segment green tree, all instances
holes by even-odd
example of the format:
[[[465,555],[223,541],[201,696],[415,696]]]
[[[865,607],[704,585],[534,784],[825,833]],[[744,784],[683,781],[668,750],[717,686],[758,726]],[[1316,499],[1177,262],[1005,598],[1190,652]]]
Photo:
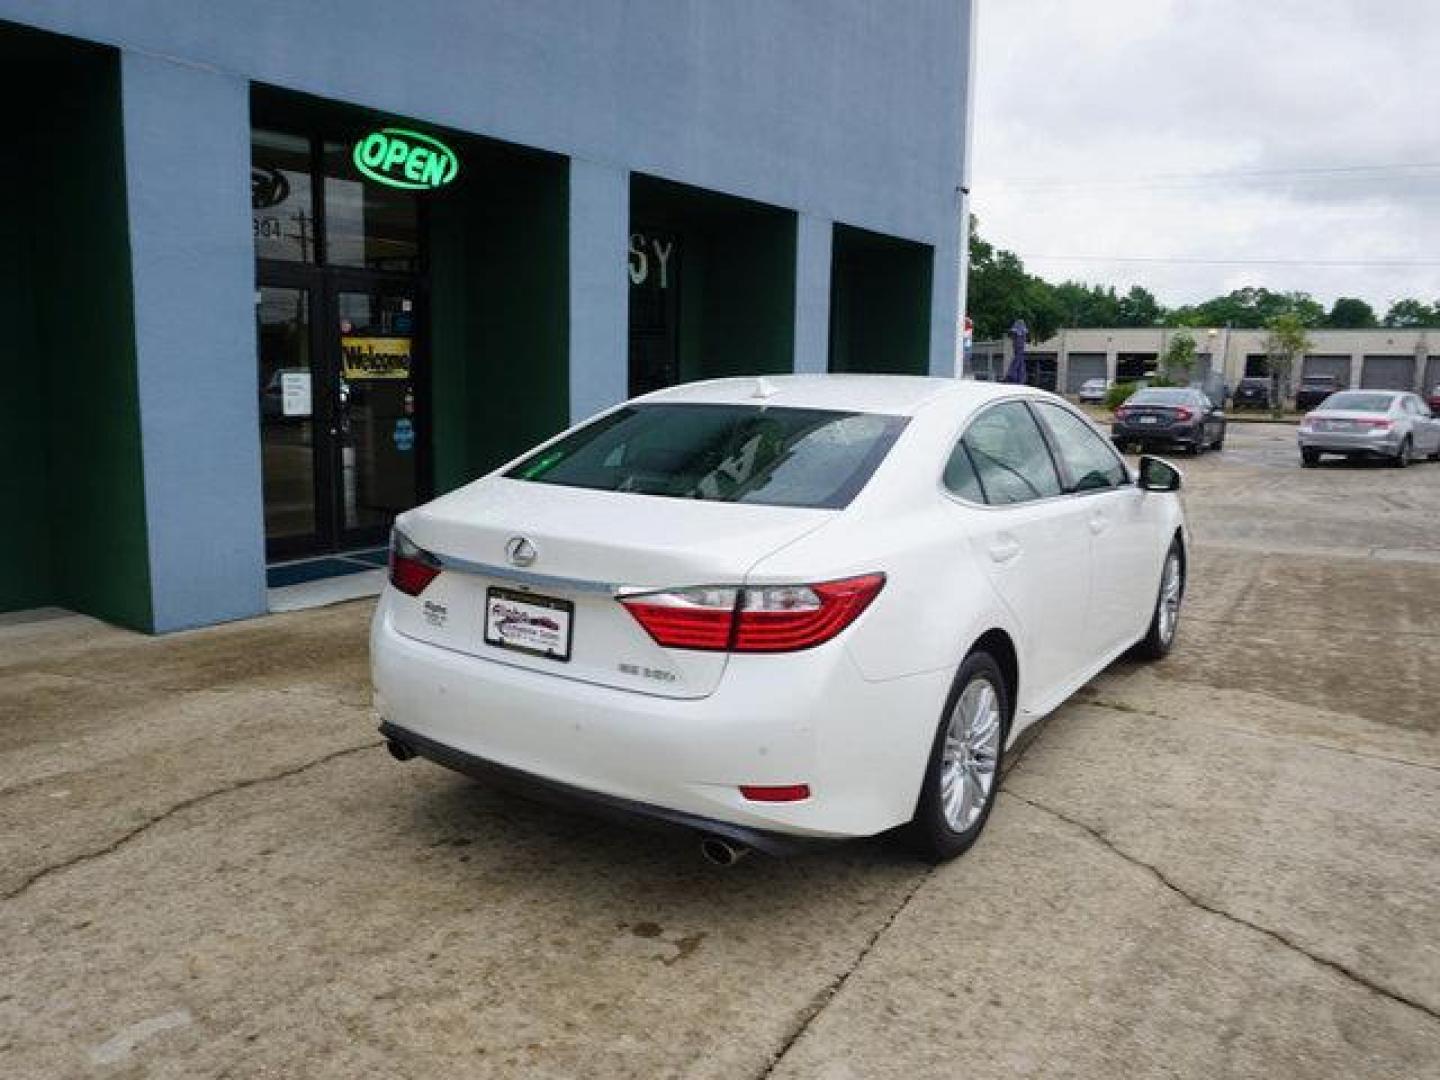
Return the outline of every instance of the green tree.
[[[1388,310],[1383,320],[1383,326],[1394,328],[1434,327],[1440,324],[1440,302],[1433,306],[1415,299],[1406,298],[1394,302]]]
[[[1118,315],[1114,325],[1125,327],[1150,327],[1164,324],[1167,312],[1150,291],[1139,285],[1134,285],[1123,298],[1118,301]]]
[[[1017,319],[1023,319],[1029,328],[1031,341],[1041,341],[1053,336],[1064,321],[1064,312],[1050,284],[1026,271],[1021,259],[1012,252],[996,248],[978,234],[976,221],[972,216],[967,295],[967,311],[974,323],[976,340],[1000,339]]]
[[[1305,292],[1275,292],[1263,287],[1247,286],[1222,297],[1216,297],[1196,305],[1180,308],[1174,313],[1172,325],[1196,327],[1229,325],[1236,328],[1261,329],[1280,314],[1294,314],[1306,328],[1320,326],[1325,322],[1325,311],[1322,305]]]
[[[1266,365],[1271,381],[1271,395],[1272,415],[1279,417],[1281,410],[1282,396],[1287,392],[1296,359],[1312,348],[1306,325],[1296,312],[1286,312],[1276,316],[1267,323],[1266,328],[1268,332],[1265,341]]]
[[[1188,330],[1182,329],[1175,332],[1170,338],[1160,359],[1160,371],[1167,380],[1177,385],[1188,386],[1197,351],[1197,341]]]
[[[1326,325],[1333,328],[1347,328],[1354,329],[1373,328],[1378,324],[1374,309],[1362,299],[1350,297],[1341,297],[1336,299],[1326,319]]]

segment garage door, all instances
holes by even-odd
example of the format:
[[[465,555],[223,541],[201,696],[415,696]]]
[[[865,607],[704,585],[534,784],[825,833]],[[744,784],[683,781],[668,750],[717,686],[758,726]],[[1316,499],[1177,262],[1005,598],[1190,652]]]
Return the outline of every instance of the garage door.
[[[1361,382],[1361,388],[1401,390],[1413,391],[1416,364],[1414,355],[1368,355],[1364,357]]]
[[[1069,353],[1065,387],[1065,392],[1073,394],[1078,392],[1082,384],[1090,379],[1098,378],[1103,379],[1107,374],[1105,353]]]
[[[1432,356],[1427,359],[1425,378],[1422,390],[1428,396],[1435,388],[1440,387],[1440,357]]]
[[[1302,368],[1302,377],[1317,376],[1332,376],[1338,379],[1341,387],[1348,387],[1350,379],[1350,356],[1340,354],[1312,354],[1304,357]]]

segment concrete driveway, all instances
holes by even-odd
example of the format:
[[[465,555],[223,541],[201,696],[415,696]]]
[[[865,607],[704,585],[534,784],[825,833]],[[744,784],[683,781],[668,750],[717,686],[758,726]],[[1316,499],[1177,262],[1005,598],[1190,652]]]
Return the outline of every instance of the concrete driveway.
[[[961,861],[929,870],[880,840],[786,862],[755,857],[726,872],[707,867],[688,841],[637,833],[500,795],[424,762],[398,765],[381,749],[367,703],[364,602],[152,640],[75,617],[0,627],[0,1077],[961,1076],[1419,1077],[1440,1075],[1440,467],[1299,469],[1290,429],[1237,424],[1224,454],[1187,463],[1186,498],[1198,546],[1178,650],[1161,666],[1117,665],[1046,722],[1010,771],[986,837]]]

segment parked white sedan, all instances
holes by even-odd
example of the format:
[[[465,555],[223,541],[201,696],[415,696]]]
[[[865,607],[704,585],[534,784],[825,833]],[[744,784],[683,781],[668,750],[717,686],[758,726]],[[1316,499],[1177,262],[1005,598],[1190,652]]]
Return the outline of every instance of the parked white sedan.
[[[973,843],[992,809],[1005,747],[1132,646],[1157,659],[1172,647],[1185,586],[1186,542],[1174,467],[1147,457],[1134,478],[1107,438],[1060,397],[1026,387],[912,377],[793,376],[719,380],[663,390],[612,409],[484,478],[399,517],[393,534],[390,577],[371,628],[375,700],[392,753],[402,761],[419,754],[449,766],[694,830],[711,860],[730,863],[750,846],[779,854],[809,841],[866,836],[904,825],[924,856],[942,860]]]

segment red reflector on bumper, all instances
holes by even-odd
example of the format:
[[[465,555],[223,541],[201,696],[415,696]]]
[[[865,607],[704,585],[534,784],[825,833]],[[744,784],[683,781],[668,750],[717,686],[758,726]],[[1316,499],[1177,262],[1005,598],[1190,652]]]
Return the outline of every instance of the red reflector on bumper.
[[[739,789],[746,800],[764,802],[790,802],[806,800],[811,796],[808,784],[794,784],[779,786],[764,786],[742,785]]]

